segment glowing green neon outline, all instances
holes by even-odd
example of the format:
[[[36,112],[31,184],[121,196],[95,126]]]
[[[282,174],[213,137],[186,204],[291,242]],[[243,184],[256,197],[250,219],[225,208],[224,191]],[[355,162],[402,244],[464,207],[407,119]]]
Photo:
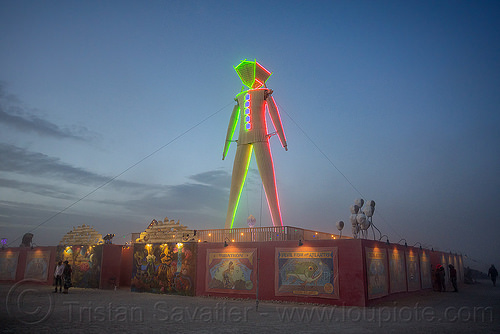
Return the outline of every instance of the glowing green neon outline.
[[[243,84],[251,89],[254,82],[255,82],[256,68],[256,60],[252,61],[248,61],[247,59],[243,60],[237,66],[233,66]],[[238,68],[242,67],[246,67],[247,66],[251,66],[253,73],[251,81],[245,81],[241,76],[239,70],[238,72]]]
[[[272,74],[273,73],[269,71],[259,63],[255,60],[253,61],[248,61],[247,59],[243,59],[237,66],[233,66],[243,84],[249,88],[254,89],[262,87]],[[246,67],[250,67],[250,70],[254,72],[250,74],[251,78],[250,80],[244,80],[240,74],[242,68]],[[262,81],[257,78],[257,70],[259,70],[259,73],[263,73],[267,74],[266,80]]]
[[[232,113],[236,112],[233,122],[231,126],[231,130],[230,135],[226,144],[225,147],[223,154],[223,158],[225,158],[226,157],[229,150],[230,145],[239,120],[240,108],[238,104],[237,109],[237,110]]]
[[[233,136],[237,126],[239,118],[240,111],[240,107],[238,105],[238,108],[235,119],[234,120],[232,125],[231,130],[230,140],[232,140]],[[228,150],[229,148],[230,143],[228,146]]]
[[[234,221],[237,211],[239,204],[240,199],[245,182],[249,167],[251,159],[251,155],[253,151],[253,146],[252,144],[248,144],[250,145],[250,149],[247,158],[247,164],[243,178],[242,185],[237,199],[236,204],[231,222],[230,228],[232,229],[233,227]]]

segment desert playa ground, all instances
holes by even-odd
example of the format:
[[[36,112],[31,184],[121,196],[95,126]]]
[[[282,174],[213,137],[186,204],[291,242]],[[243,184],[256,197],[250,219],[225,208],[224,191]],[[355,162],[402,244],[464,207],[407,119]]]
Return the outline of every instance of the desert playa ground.
[[[71,288],[69,294],[52,293],[52,287],[25,282],[0,285],[0,333],[199,333],[411,333],[498,333],[500,329],[500,286],[494,287],[490,281],[480,281],[473,285],[461,285],[459,293],[425,291],[390,300],[385,300],[370,307],[322,306],[311,304],[281,303],[261,301],[257,304],[255,300],[242,300],[162,295],[146,293],[132,293],[128,289],[106,290]]]

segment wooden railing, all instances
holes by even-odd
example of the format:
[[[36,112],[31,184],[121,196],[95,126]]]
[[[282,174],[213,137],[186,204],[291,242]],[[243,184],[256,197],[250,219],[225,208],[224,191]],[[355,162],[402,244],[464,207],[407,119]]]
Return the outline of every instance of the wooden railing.
[[[278,227],[266,227],[244,228],[222,229],[197,230],[194,239],[199,242],[246,242],[281,241],[290,240],[326,240],[339,239],[339,235],[329,233],[321,232],[288,226],[282,226]],[[348,237],[342,236],[343,239]]]

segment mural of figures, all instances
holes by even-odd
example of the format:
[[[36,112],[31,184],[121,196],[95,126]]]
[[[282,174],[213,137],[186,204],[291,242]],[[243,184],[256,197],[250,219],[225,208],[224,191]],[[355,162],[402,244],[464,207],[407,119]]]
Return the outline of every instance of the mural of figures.
[[[337,248],[313,248],[309,250],[290,248],[276,248],[275,290],[275,294],[280,296],[289,295],[313,296],[327,298],[339,298],[338,279],[338,264]]]
[[[406,263],[407,275],[408,291],[414,291],[420,289],[420,275],[419,258],[418,253],[411,250],[406,251]]]
[[[256,61],[243,60],[235,69],[244,85],[250,89],[239,92],[235,99],[237,103],[233,110],[228,127],[223,153],[223,161],[226,156],[239,120],[239,134],[236,153],[234,161],[228,207],[225,225],[226,229],[233,228],[234,219],[247,173],[252,153],[254,150],[256,159],[274,226],[283,226],[277,190],[273,162],[269,142],[270,135],[268,131],[266,121],[266,106],[277,134],[283,147],[287,150],[287,145],[279,113],[274,98],[270,95],[274,92],[266,87],[265,83],[272,74]]]
[[[235,293],[255,293],[256,289],[254,264],[255,258],[255,249],[242,249],[234,250],[230,252],[223,252],[215,250],[207,250],[207,274],[206,279],[207,285],[207,291]]]
[[[0,280],[16,280],[16,275],[19,253],[20,252],[5,251],[7,252],[0,252]]]
[[[47,281],[48,277],[48,271],[50,259],[51,251],[43,251],[37,250],[35,251],[28,251],[27,256],[25,274],[24,279],[34,279],[43,281]]]
[[[432,288],[432,273],[430,259],[428,255],[424,250],[420,255],[420,261],[421,281],[422,289],[425,289]]]
[[[406,291],[407,287],[406,286],[406,272],[404,258],[404,252],[399,250],[395,248],[396,249],[389,250],[389,264],[390,292],[393,293]]]
[[[195,292],[196,266],[196,243],[168,243],[164,244],[134,244],[133,269],[131,286],[131,290],[137,292],[145,292],[188,295],[194,296]]]
[[[385,249],[373,248],[365,248],[366,260],[367,279],[368,285],[368,299],[372,299],[377,298],[384,296],[388,294],[388,284],[387,257]]]
[[[89,288],[99,288],[100,282],[102,251],[102,245],[90,246],[82,245],[84,246],[58,246],[57,251],[57,259],[64,261],[68,261],[72,269],[72,283],[74,287]]]

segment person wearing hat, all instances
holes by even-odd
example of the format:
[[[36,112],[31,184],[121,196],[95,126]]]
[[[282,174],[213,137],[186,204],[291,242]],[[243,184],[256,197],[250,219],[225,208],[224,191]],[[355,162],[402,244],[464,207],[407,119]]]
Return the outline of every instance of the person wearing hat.
[[[63,271],[64,289],[63,293],[66,294],[68,294],[69,287],[73,286],[72,285],[71,280],[72,269],[71,266],[68,261],[64,261],[65,266]]]
[[[453,265],[451,264],[449,264],[449,269],[450,269],[449,273],[450,277],[450,280],[454,289],[454,292],[458,292],[457,285],[457,272]]]

